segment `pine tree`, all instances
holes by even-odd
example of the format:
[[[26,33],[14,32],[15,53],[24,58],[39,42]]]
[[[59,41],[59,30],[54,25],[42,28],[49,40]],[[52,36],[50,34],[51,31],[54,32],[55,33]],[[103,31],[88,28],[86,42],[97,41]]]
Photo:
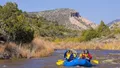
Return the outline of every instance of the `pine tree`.
[[[99,35],[99,37],[108,35],[109,33],[110,35],[110,30],[108,26],[106,25],[105,24],[102,20],[101,22],[97,30],[97,31]]]

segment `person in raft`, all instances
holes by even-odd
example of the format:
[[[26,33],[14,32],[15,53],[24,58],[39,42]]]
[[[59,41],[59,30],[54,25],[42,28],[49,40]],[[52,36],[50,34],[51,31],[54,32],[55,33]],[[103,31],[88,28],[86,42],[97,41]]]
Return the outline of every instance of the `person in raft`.
[[[85,59],[87,59],[90,63],[90,61],[92,58],[92,56],[87,49],[86,50],[82,50],[84,51],[80,54],[80,58]]]
[[[72,49],[70,49],[66,50],[66,52],[64,54],[64,56],[65,60],[70,61],[71,61],[77,57],[77,52],[76,51]]]

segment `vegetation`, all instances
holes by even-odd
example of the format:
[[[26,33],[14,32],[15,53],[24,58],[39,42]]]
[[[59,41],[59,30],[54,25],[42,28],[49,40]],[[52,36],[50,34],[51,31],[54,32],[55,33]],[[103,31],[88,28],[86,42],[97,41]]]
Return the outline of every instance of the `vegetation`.
[[[42,40],[38,38],[34,38],[32,42],[30,43],[32,44],[25,44],[22,46],[14,44],[16,43],[11,42],[7,43],[3,45],[4,44],[0,44],[0,56],[1,54],[0,59],[11,59],[26,58],[36,58],[48,56],[52,54],[54,50],[53,48],[53,44],[51,42]],[[49,48],[48,46],[49,44]]]
[[[111,29],[111,31],[115,34],[120,34],[120,31],[119,24],[115,23],[112,25],[114,25]]]
[[[1,24],[0,30],[0,34],[2,34],[6,36],[7,36],[7,40],[10,41],[15,41],[15,39],[18,43],[18,41],[21,42],[27,42],[32,40],[33,35],[34,31],[32,30],[30,25],[28,24],[31,24],[27,21],[30,20],[29,18],[25,17],[25,13],[18,9],[17,6],[18,8],[17,4],[9,2],[7,3],[5,4],[7,5],[2,6],[0,9],[1,10],[0,13],[0,26]]]
[[[97,31],[93,29],[91,29],[83,31],[81,37],[81,41],[89,41],[94,38],[98,37],[98,35]]]
[[[100,38],[100,37],[109,35],[111,32],[108,26],[104,24],[104,22],[102,20],[101,22],[97,29],[92,29],[92,28],[88,30],[83,31],[81,37],[81,41],[89,41],[94,38]]]
[[[34,15],[26,14],[28,13],[24,12],[23,11],[18,9],[18,5],[15,3],[7,2],[4,6],[0,6],[0,35],[3,35],[7,37],[7,41],[12,41],[18,43],[29,43],[34,39],[32,38],[40,36],[42,37],[49,38],[49,40],[56,41],[60,40],[75,41],[75,42],[77,41],[79,42],[84,41],[88,41],[94,38],[105,36],[109,35],[111,32],[108,26],[105,25],[103,21],[102,20],[98,28],[96,29],[92,29],[92,28],[88,30],[82,31],[81,35],[80,32],[81,31],[77,31],[68,29],[61,25],[58,25],[57,22],[54,22],[48,21],[45,19],[41,17],[37,17],[37,16],[33,14]],[[120,31],[118,30],[113,30],[115,31],[115,33]]]
[[[68,29],[61,25],[59,25],[55,22],[48,21],[45,19],[41,17],[37,17],[36,15],[32,15],[32,16],[27,13],[22,11],[23,10],[18,9],[18,5],[16,3],[8,2],[5,5],[1,6],[0,7],[0,37],[5,37],[7,43],[3,44],[0,44],[0,58],[7,59],[15,57],[16,58],[20,58],[20,57],[24,58],[37,57],[41,57],[50,55],[53,51],[54,50],[53,47],[52,42],[48,42],[43,40],[37,39],[36,40],[36,36],[38,39],[39,37],[42,38],[42,37],[47,38],[45,37],[49,38],[49,37],[53,40],[57,39],[57,38],[61,39],[64,38],[75,37],[77,36],[79,31],[76,31]]]
[[[50,37],[54,39],[55,38],[61,38],[70,37],[74,37],[78,34],[76,32],[65,28],[65,27],[61,25],[61,26],[59,25],[55,22],[48,21],[41,17],[38,17],[35,15],[30,16],[30,15],[25,12],[22,11],[18,9],[18,7],[16,3],[7,2],[4,6],[0,6],[0,34],[3,35],[7,36],[7,41],[13,41],[19,43],[30,43],[33,39],[34,37],[39,36],[46,37]]]
[[[97,33],[99,33],[99,37],[104,36],[106,36],[110,34],[110,30],[108,26],[106,25],[105,24],[102,20],[97,30]]]
[[[53,52],[54,48],[63,49],[70,48],[79,49],[83,48],[84,49],[88,48],[89,49],[112,49],[112,48],[116,49],[120,49],[120,47],[118,48],[114,48],[118,46],[114,43],[108,44],[92,43],[92,44],[87,42],[91,40],[94,38],[99,38],[108,36],[108,35],[112,36],[115,34],[118,34],[120,33],[120,29],[118,28],[117,27],[111,30],[109,28],[107,25],[106,26],[102,20],[100,24],[98,27],[99,28],[93,29],[85,30],[81,32],[80,31],[72,30],[66,28],[62,25],[58,25],[57,22],[48,21],[45,19],[41,17],[37,17],[35,14],[31,15],[27,13],[22,11],[23,10],[18,9],[18,5],[16,3],[8,2],[3,6],[0,5],[0,38],[1,36],[5,37],[8,43],[2,44],[0,44],[0,56],[1,54],[0,58],[22,57],[22,58],[39,57],[47,56],[51,54]],[[49,41],[40,40],[43,39],[43,38],[49,40]],[[114,34],[111,35],[110,35],[113,31]],[[84,43],[83,42],[83,41],[88,41]],[[61,48],[60,44],[61,45],[63,45]],[[104,45],[104,47],[102,46],[100,45]],[[56,45],[57,46],[54,46],[52,45]],[[114,45],[116,46],[111,46]],[[81,42],[83,43],[80,43]]]
[[[88,42],[76,43],[72,42],[66,43],[65,42],[61,43],[58,45],[56,45],[56,49],[69,49],[67,48],[71,49],[75,49],[79,50],[84,49],[91,49],[104,50],[120,50],[120,45],[119,47],[120,43],[119,41],[117,42],[118,41],[114,42],[116,41],[108,43],[94,42]]]

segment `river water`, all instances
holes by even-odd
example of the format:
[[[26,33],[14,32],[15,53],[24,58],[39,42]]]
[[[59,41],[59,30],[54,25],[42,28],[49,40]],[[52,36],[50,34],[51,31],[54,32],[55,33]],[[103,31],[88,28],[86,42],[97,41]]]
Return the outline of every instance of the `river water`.
[[[56,50],[52,55],[52,56],[42,58],[36,59],[25,59],[11,60],[0,60],[0,68],[85,68],[83,67],[77,67],[79,66],[75,67],[70,67],[58,66],[54,63],[59,59],[63,59],[63,55],[65,51],[66,50]],[[120,68],[120,51],[114,50],[115,51],[109,50],[89,50],[92,55],[93,55],[93,59],[95,59],[99,60],[100,63],[97,65],[93,64],[95,65],[91,68]],[[77,50],[78,54],[82,51],[78,50]]]

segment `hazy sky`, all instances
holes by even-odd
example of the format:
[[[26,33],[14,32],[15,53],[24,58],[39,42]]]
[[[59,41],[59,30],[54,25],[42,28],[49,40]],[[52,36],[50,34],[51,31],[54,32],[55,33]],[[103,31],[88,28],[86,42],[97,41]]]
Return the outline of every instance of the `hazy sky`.
[[[4,5],[5,3],[9,1],[14,2],[15,2],[19,5],[17,6],[24,11],[32,12],[33,11],[40,11],[52,9],[61,8],[70,8],[74,9],[80,13],[80,15],[86,18],[91,21],[100,24],[98,23],[102,20],[106,23],[112,22],[111,21],[116,19],[120,19],[120,0],[0,0],[0,5]]]

